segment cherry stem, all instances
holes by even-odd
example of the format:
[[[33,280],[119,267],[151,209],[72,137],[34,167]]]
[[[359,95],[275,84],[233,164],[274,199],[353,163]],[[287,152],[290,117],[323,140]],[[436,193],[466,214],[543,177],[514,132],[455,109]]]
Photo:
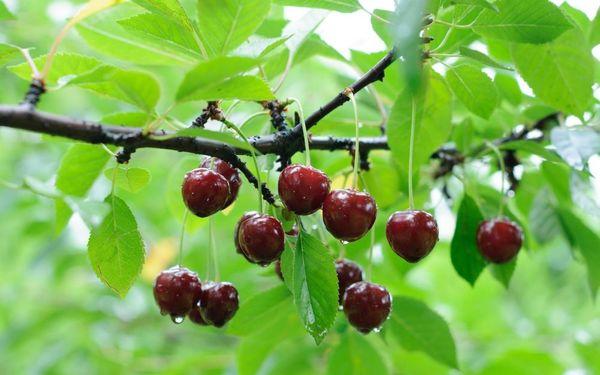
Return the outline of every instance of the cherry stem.
[[[262,183],[258,161],[254,148],[248,139],[240,129],[240,128],[231,122],[223,118],[222,122],[229,128],[235,131],[244,141],[249,147],[251,155],[256,171],[257,186],[258,196],[258,209],[260,213],[264,213],[263,207],[262,188]]]
[[[416,102],[414,98],[412,99],[411,120],[410,136],[409,147],[408,175],[408,191],[409,207],[412,211],[415,206],[414,202],[413,185],[413,166],[414,144],[414,137],[416,122]]]
[[[350,88],[346,89],[346,94],[351,100],[354,112],[355,126],[355,135],[354,158],[353,173],[353,177],[352,188],[356,189],[358,182],[360,155],[359,144],[360,146],[359,131],[359,126],[358,109],[355,97]]]
[[[301,104],[299,100],[294,98],[289,98],[289,101],[294,102],[297,106],[300,119],[301,126],[302,126],[304,142],[306,156],[305,154],[306,165],[311,167],[311,162],[309,144],[309,137]]]
[[[183,255],[184,240],[185,234],[185,228],[188,216],[189,211],[185,208],[184,213],[182,220],[182,224],[179,241],[179,246],[178,265],[180,266],[182,265]]]
[[[502,197],[500,200],[498,215],[500,218],[503,214],[505,201],[506,196],[505,193],[505,180],[506,170],[504,160],[500,151],[496,145],[491,142],[486,142],[487,146],[493,151],[497,158],[500,166],[501,172],[501,191]]]

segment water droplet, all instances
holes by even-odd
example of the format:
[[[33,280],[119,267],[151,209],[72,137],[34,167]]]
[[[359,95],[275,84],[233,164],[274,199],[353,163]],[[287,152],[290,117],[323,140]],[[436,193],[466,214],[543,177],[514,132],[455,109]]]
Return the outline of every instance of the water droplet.
[[[347,245],[349,242],[350,241],[340,240],[340,243],[343,245]]]
[[[171,316],[171,320],[176,324],[182,324],[185,318],[184,316]]]
[[[372,331],[376,333],[379,333],[381,331],[381,327],[376,327],[378,328],[374,328]]]

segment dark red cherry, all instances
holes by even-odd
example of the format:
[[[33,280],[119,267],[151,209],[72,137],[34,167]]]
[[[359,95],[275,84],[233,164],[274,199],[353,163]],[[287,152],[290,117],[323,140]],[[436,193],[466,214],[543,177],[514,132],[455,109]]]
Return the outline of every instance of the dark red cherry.
[[[182,194],[184,202],[191,212],[200,217],[206,217],[211,215],[222,209],[229,198],[230,194],[229,183],[222,175],[214,171],[204,168],[198,168],[186,173],[182,187]]]
[[[373,330],[378,330],[390,314],[391,308],[391,296],[385,288],[379,285],[368,282],[362,281],[353,284],[346,289],[343,302],[343,310],[350,324],[359,331],[366,334]]]
[[[233,203],[237,197],[242,181],[239,174],[238,170],[225,161],[215,157],[206,158],[199,167],[210,169],[222,175],[229,182],[230,194],[228,199],[222,208],[223,209],[227,207]]]
[[[281,261],[279,260],[277,260],[274,265],[275,272],[279,278],[283,281],[284,279],[283,274],[281,268]]]
[[[313,213],[322,207],[325,198],[329,192],[330,188],[330,182],[327,176],[321,171],[310,166],[294,164],[286,167],[280,175],[278,183],[278,189],[279,195],[287,209],[299,215],[308,215]]]
[[[504,263],[509,261],[515,257],[519,251],[521,247],[523,239],[523,234],[519,225],[505,218],[496,219],[483,221],[478,228],[477,233],[477,247],[484,258],[493,263]]]
[[[202,293],[199,304],[199,308],[202,319],[206,322],[216,327],[222,327],[234,316],[239,306],[238,293],[236,289],[231,283],[223,282],[208,282],[203,285],[202,289]]]
[[[188,318],[194,323],[198,325],[205,326],[209,324],[202,318],[198,305],[197,305],[192,308],[188,314]]]
[[[358,264],[346,259],[338,259],[335,263],[338,281],[338,285],[339,303],[341,305],[343,301],[343,297],[346,290],[349,286],[355,283],[363,280],[363,272],[361,268]]]
[[[284,231],[280,222],[275,218],[271,216],[263,214],[258,214],[247,219],[241,222],[239,230],[238,239],[241,250],[250,261],[265,266],[279,258],[284,249]]]
[[[437,242],[439,233],[437,224],[435,218],[427,212],[416,210],[410,210],[406,211],[398,211],[392,214],[388,220],[386,227],[386,233],[387,239],[393,251],[407,261],[412,263],[417,262],[429,254]]]
[[[360,192],[350,189],[341,189],[331,191],[327,196],[323,205],[323,221],[329,232],[338,239],[349,242],[357,240],[366,234],[374,224],[377,212],[377,207],[375,201],[368,193]]]
[[[245,213],[236,224],[234,230],[234,243],[237,254],[238,253],[242,255],[249,261],[252,261],[245,255],[240,246],[239,239],[239,232],[241,224],[242,223],[251,217],[253,217],[259,215],[259,213],[255,211],[252,211]]]
[[[181,323],[183,319],[199,300],[201,293],[201,284],[197,276],[197,274],[183,267],[176,266],[160,273],[156,279],[153,291],[155,299],[163,315],[169,314],[175,323]]]

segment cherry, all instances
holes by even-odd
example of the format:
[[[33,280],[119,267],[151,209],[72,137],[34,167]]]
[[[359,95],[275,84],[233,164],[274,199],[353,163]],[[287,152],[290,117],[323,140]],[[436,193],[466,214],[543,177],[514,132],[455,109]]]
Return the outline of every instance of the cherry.
[[[349,260],[345,259],[337,259],[335,263],[338,281],[338,294],[339,304],[342,305],[344,293],[349,286],[355,283],[363,280],[363,271],[359,265]]]
[[[179,266],[175,266],[160,273],[156,279],[153,291],[156,302],[160,309],[162,315],[169,314],[175,323],[179,323],[183,321],[183,317],[190,311],[200,298],[201,294],[201,284],[196,274],[185,268]]]
[[[228,180],[217,172],[204,168],[198,168],[186,173],[182,187],[182,194],[184,202],[191,212],[200,217],[206,217],[215,213],[224,207],[230,196],[230,190]]]
[[[489,220],[484,221],[479,225],[476,238],[477,242],[477,247],[484,258],[493,263],[504,263],[509,261],[516,256],[522,244],[523,238],[523,234],[519,225],[505,218]]]
[[[377,207],[375,201],[368,193],[360,192],[350,189],[338,189],[330,192],[326,198],[323,205],[323,220],[329,232],[335,237],[341,240],[350,242],[357,240],[366,234],[374,224],[377,212]]]
[[[277,260],[274,266],[275,272],[279,278],[283,281],[284,279],[283,274],[281,268],[281,261],[279,260]]]
[[[198,306],[197,305],[192,308],[188,314],[189,319],[194,323],[203,326],[207,326],[208,324],[202,317]]]
[[[240,248],[249,261],[265,266],[279,258],[284,249],[284,231],[280,222],[275,218],[271,216],[263,214],[257,214],[240,222],[238,237]]]
[[[222,327],[234,316],[239,306],[238,293],[236,289],[231,283],[223,282],[209,282],[203,285],[201,297],[198,305],[201,317],[205,322],[217,327]]]
[[[360,281],[349,286],[345,292],[343,302],[343,310],[350,324],[359,331],[366,334],[373,330],[377,330],[389,316],[391,309],[391,296],[385,288],[376,284],[364,281]]]
[[[286,167],[280,175],[278,183],[278,189],[279,195],[287,209],[299,215],[308,215],[313,213],[322,207],[325,198],[329,192],[330,188],[330,182],[327,176],[321,171],[310,166],[294,164]]]
[[[247,260],[251,262],[251,261],[242,250],[240,245],[239,238],[239,234],[241,223],[252,217],[259,215],[259,213],[255,211],[252,211],[245,213],[236,224],[234,230],[234,243],[237,254],[238,253],[244,256]]]
[[[233,167],[227,162],[215,157],[210,157],[212,158],[207,158],[201,163],[200,167],[209,169],[214,171],[222,175],[229,182],[230,194],[228,199],[222,208],[223,209],[227,207],[233,203],[237,197],[242,181],[238,172],[238,170]]]
[[[394,252],[409,262],[413,263],[417,262],[429,254],[437,242],[439,233],[437,224],[435,218],[426,211],[412,210],[406,211],[398,211],[392,214],[388,220],[386,227],[386,233],[387,239]]]

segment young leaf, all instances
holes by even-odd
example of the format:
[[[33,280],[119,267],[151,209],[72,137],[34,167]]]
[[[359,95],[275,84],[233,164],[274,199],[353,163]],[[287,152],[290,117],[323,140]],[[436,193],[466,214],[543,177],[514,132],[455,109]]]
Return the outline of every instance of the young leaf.
[[[461,56],[469,58],[491,67],[506,70],[512,70],[512,68],[503,65],[497,62],[493,59],[487,55],[479,51],[475,50],[463,46],[459,47],[459,52]]]
[[[508,40],[512,42],[542,44],[553,40],[572,27],[570,23],[557,6],[553,4],[548,0],[499,0],[493,4],[498,8],[498,12],[493,10],[485,9],[474,23],[473,30],[480,35],[494,39]]]
[[[570,127],[572,128],[560,127],[556,127],[551,130],[551,141],[559,155],[572,167],[579,170],[583,170],[586,165],[589,158],[594,155],[600,153],[600,134],[591,127],[582,126]]]
[[[141,271],[145,255],[143,242],[134,216],[124,201],[113,195],[109,195],[105,200],[112,208],[99,227],[92,228],[88,243],[88,253],[91,263],[98,278],[105,284],[123,298],[126,294]]]
[[[393,304],[392,313],[390,318],[384,327],[386,334],[393,336],[400,345],[407,350],[414,350],[423,352],[432,358],[451,367],[458,369],[458,365],[456,357],[456,350],[454,340],[447,324],[443,318],[422,302],[413,298],[393,296]]]
[[[296,248],[293,254],[293,271],[292,275],[284,273],[284,278],[292,276],[293,294],[295,304],[306,329],[313,337],[317,345],[321,342],[334,321],[338,308],[338,284],[333,257],[328,252],[327,248],[317,239],[304,231],[300,231],[296,243]]]
[[[486,266],[486,262],[477,249],[476,236],[478,227],[484,218],[476,202],[466,193],[465,193],[458,210],[455,231],[451,243],[451,260],[455,269],[460,276],[473,286],[481,273]]]
[[[592,99],[592,87],[594,80],[593,72],[594,68],[594,59],[582,33],[577,28],[565,33],[551,43],[539,45],[521,44],[512,45],[511,52],[518,71],[534,92],[545,103],[569,114],[581,115],[587,108]]]
[[[57,174],[56,183],[56,187],[66,194],[81,197],[85,196],[102,171],[110,156],[101,146],[81,143],[76,143],[66,152],[61,161]]]
[[[283,312],[294,311],[289,308],[292,304],[290,293],[284,285],[280,285],[252,297],[242,304],[234,319],[228,326],[227,332],[233,334],[243,336],[250,335],[260,327],[270,323],[278,316],[286,315]]]
[[[463,65],[451,68],[447,72],[446,79],[451,89],[462,103],[473,113],[485,119],[489,119],[496,107],[498,100],[496,88],[490,78],[483,72],[469,65]]]
[[[3,1],[0,1],[0,21],[13,20],[17,18],[10,12],[6,6]]]
[[[336,11],[346,13],[351,13],[356,11],[360,9],[360,4],[359,6],[358,0],[274,0],[275,4],[286,6],[307,7],[324,9]]]
[[[421,41],[419,36],[422,26],[422,19],[425,8],[425,1],[397,0],[392,25],[392,31],[396,49],[402,53],[403,61],[400,67],[404,74],[408,89],[411,94],[415,94],[421,85],[422,63],[422,59],[420,45]]]
[[[389,371],[385,364],[379,351],[375,349],[366,337],[351,331],[341,335],[341,340],[338,345],[334,348],[329,358],[327,374],[337,374],[352,375],[373,374],[382,375],[389,374]]]
[[[270,0],[205,0],[197,2],[198,10],[198,27],[201,37],[210,56],[214,56],[223,55],[241,45],[262,23],[269,13],[270,5]]]
[[[151,176],[148,170],[134,167],[128,168],[114,167],[116,168],[110,168],[104,171],[105,177],[114,182],[116,186],[129,192],[136,193],[145,187],[149,183]]]

